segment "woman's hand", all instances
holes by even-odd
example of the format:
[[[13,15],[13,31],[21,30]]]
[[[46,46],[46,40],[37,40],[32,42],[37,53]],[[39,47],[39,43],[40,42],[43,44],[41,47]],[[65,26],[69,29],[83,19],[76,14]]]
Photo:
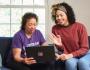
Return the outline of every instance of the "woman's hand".
[[[61,59],[60,58],[59,56],[61,56],[59,54],[55,53],[56,59],[57,60]]]
[[[62,46],[61,38],[60,35],[55,36],[53,33],[51,33],[49,38],[50,40],[50,41],[59,46]]]
[[[15,60],[16,61],[18,62],[22,62],[26,64],[32,64],[36,63],[36,60],[35,59],[31,57],[32,58],[23,58],[19,55],[21,55],[21,49],[19,48],[13,48],[13,56]]]
[[[60,54],[62,55],[56,54],[56,60],[62,60],[62,61],[72,58],[74,56],[71,54]]]
[[[23,63],[28,64],[35,64],[36,62],[37,61],[33,59],[35,58],[30,57],[32,58],[25,58],[23,59]]]

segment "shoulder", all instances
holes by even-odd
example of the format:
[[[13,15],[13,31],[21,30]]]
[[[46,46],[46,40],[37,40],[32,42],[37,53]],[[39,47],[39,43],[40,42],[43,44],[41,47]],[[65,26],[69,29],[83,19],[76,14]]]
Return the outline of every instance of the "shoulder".
[[[17,32],[16,33],[14,36],[14,38],[18,37],[18,38],[22,36],[24,36],[24,31],[22,30],[20,30]]]
[[[86,29],[84,24],[83,23],[75,22],[72,26],[73,28],[78,29]]]
[[[37,29],[35,30],[35,34],[41,34],[41,31]]]
[[[83,23],[76,22],[73,24],[77,27],[85,27]]]
[[[36,29],[35,32],[40,32],[40,30]]]
[[[36,29],[33,35],[37,37],[43,37],[43,35],[41,31],[37,29]]]
[[[84,24],[82,23],[76,22],[73,27],[79,31],[80,32],[86,32],[87,30]]]
[[[56,29],[57,27],[57,25],[53,25],[52,28],[52,29]]]

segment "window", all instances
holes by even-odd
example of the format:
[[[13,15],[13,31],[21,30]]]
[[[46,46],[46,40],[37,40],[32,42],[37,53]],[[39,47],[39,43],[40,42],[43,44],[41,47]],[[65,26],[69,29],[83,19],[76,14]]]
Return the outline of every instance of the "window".
[[[39,29],[43,34],[45,38],[45,7],[46,1],[44,0],[0,0],[0,36],[7,37],[11,37],[20,29],[21,23],[21,17],[22,17],[24,13],[29,12],[33,12],[37,14],[39,18],[39,22],[37,23],[39,23],[37,27],[37,29]]]

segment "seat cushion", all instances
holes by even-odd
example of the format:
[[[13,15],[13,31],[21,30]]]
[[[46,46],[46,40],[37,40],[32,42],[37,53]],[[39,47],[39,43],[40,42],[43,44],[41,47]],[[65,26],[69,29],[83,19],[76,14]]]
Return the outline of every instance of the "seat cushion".
[[[1,70],[12,70],[10,69],[5,67],[1,67]]]

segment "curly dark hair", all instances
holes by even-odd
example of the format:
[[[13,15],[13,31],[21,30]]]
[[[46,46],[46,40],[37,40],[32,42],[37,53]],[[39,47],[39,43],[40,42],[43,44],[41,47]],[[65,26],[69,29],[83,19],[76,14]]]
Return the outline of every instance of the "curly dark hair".
[[[74,12],[71,6],[64,2],[60,3],[52,5],[52,18],[55,22],[56,24],[56,11],[60,9],[59,8],[62,6],[65,7],[65,8],[67,12],[66,14],[69,22],[71,24],[75,23],[75,21],[76,21]]]
[[[37,23],[38,21],[38,17],[35,13],[29,12],[26,13],[22,16],[21,27],[22,30],[25,30],[25,26],[28,19],[35,18]]]

